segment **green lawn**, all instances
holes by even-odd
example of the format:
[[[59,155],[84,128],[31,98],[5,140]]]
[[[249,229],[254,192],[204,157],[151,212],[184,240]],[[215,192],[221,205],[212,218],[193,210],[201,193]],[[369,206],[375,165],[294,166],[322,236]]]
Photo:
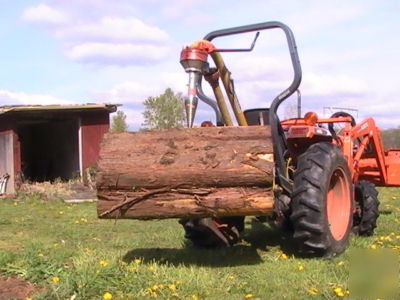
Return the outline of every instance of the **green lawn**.
[[[23,196],[16,200],[0,200],[0,269],[4,275],[17,275],[44,288],[44,292],[34,295],[33,299],[148,299],[318,299],[330,299],[341,298],[339,287],[347,299],[350,250],[332,260],[296,258],[292,255],[292,243],[288,237],[250,218],[246,218],[246,229],[241,243],[229,249],[199,250],[184,244],[182,227],[174,220],[155,221],[111,220],[99,220],[96,216],[95,203],[69,205],[59,201],[44,201],[36,196]],[[378,248],[398,248],[400,244],[400,188],[380,188],[381,215],[375,235],[367,238],[352,236],[349,249],[368,248],[373,244]]]

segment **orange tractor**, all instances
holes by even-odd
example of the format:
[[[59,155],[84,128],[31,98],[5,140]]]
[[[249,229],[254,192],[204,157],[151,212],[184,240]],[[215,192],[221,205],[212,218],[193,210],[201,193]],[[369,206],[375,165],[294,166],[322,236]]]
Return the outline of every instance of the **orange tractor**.
[[[378,129],[371,117],[357,124],[352,116],[344,112],[338,112],[326,119],[320,119],[315,112],[307,112],[304,117],[280,121],[277,112],[280,105],[290,96],[298,91],[302,74],[293,32],[284,24],[275,21],[257,24],[220,30],[209,33],[204,38],[183,49],[181,53],[181,64],[189,75],[188,96],[185,101],[187,125],[192,127],[197,105],[199,99],[210,105],[216,113],[217,126],[232,126],[233,124],[219,85],[222,82],[239,126],[256,125],[270,125],[272,134],[274,163],[274,223],[288,225],[293,231],[293,237],[298,243],[300,251],[306,254],[327,257],[335,256],[345,250],[351,230],[363,236],[373,234],[379,214],[376,186],[400,186],[400,150],[384,151]],[[261,109],[242,111],[235,93],[233,81],[220,53],[252,51],[260,31],[268,29],[281,29],[286,37],[294,73],[294,77],[289,87],[275,97],[269,109]],[[223,244],[231,244],[238,240],[240,232],[243,228],[244,217],[184,219],[180,221],[184,228],[187,236],[194,244],[208,246]],[[212,42],[215,38],[250,32],[257,32],[252,47],[246,49],[218,49]],[[214,93],[216,100],[208,98],[203,92],[201,83],[203,78],[209,82]],[[210,67],[207,60],[211,55],[216,67]],[[340,131],[334,127],[341,123]]]

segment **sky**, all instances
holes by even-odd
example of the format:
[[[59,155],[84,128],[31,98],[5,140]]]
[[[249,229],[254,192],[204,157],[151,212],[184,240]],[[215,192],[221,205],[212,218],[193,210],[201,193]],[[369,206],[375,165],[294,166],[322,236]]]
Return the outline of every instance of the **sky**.
[[[119,103],[127,118],[131,130],[137,130],[143,121],[143,102],[147,97],[160,95],[168,86],[176,92],[186,92],[188,78],[179,62],[181,48],[203,38],[209,32],[214,30],[269,21],[281,21],[291,28],[295,36],[303,72],[301,87],[303,113],[312,110],[323,116],[335,111],[328,107],[352,108],[358,120],[368,116],[373,117],[380,128],[400,127],[399,75],[400,59],[400,2],[371,0],[335,1],[295,1],[249,0],[245,1],[187,0],[67,0],[18,1],[0,0],[0,105],[100,103]],[[293,76],[289,54],[283,33],[279,30],[262,31],[253,52],[247,53],[224,53],[225,62],[232,73],[239,100],[243,109],[268,107],[276,95],[290,85]],[[228,47],[245,48],[250,46],[254,33],[213,40],[218,48]],[[213,110],[201,102],[195,121],[214,120]],[[279,113],[284,116],[289,115],[296,100],[292,96]],[[206,93],[212,95],[210,88],[205,88]]]

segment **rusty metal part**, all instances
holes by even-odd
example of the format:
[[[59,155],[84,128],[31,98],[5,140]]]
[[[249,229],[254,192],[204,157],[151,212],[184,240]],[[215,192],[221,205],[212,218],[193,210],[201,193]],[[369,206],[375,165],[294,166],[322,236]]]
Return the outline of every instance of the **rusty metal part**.
[[[219,78],[220,78],[218,70],[212,70],[215,71],[204,76],[205,80],[209,83],[212,88],[214,94],[217,101],[218,106],[222,116],[223,121],[226,126],[233,126],[233,123],[227,107],[226,104],[222,91],[219,84]]]
[[[233,84],[233,80],[231,79],[230,72],[227,68],[224,62],[220,53],[216,52],[212,52],[211,55],[217,68],[218,68],[221,78],[223,84],[234,113],[237,121],[240,126],[246,126],[248,125],[242,110],[235,92]]]

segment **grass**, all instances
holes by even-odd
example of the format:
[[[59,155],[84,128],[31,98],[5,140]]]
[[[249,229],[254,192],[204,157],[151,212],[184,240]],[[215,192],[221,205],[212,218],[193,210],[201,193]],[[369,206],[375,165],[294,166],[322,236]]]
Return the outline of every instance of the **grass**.
[[[229,249],[207,250],[194,249],[183,242],[183,231],[176,220],[148,221],[120,220],[97,220],[95,203],[67,204],[60,201],[45,201],[34,195],[21,196],[16,200],[0,200],[0,270],[7,275],[18,275],[45,288],[41,293],[34,295],[32,299],[103,299],[164,299],[334,299],[340,297],[337,288],[341,288],[345,297],[348,289],[350,249],[368,248],[372,245],[395,248],[400,245],[400,188],[380,188],[381,215],[376,233],[373,237],[351,237],[349,250],[340,256],[330,260],[297,258],[292,253],[292,245],[289,237],[257,222],[251,218],[246,218],[246,229],[241,243]],[[392,235],[392,239],[379,238]]]

